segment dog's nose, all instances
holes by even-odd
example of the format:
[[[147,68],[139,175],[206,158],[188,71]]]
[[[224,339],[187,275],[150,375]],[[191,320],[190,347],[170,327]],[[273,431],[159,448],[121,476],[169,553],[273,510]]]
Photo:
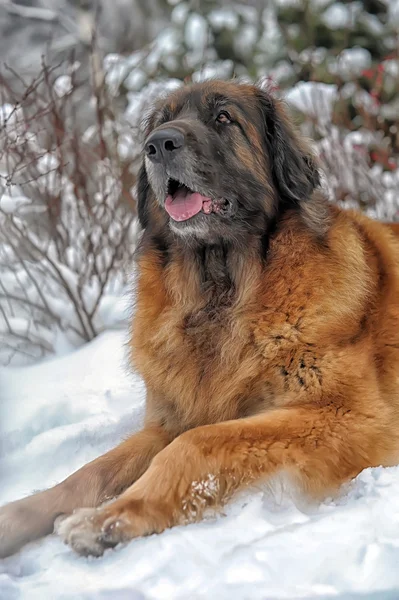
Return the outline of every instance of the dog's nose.
[[[153,162],[161,162],[166,161],[176,155],[184,146],[185,139],[183,133],[177,129],[170,127],[172,128],[161,129],[150,134],[145,144],[145,151],[149,159]]]

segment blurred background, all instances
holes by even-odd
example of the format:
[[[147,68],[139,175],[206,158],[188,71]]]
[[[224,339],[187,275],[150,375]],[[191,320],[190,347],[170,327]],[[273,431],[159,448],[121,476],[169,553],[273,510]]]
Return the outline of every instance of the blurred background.
[[[135,188],[141,148],[141,122],[154,99],[173,88],[212,77],[255,81],[285,98],[304,133],[312,138],[324,172],[323,184],[330,201],[360,209],[377,219],[399,220],[399,0],[342,1],[316,0],[249,0],[240,3],[229,0],[0,0],[0,365],[18,365],[70,351],[111,328],[124,326],[126,315],[124,295],[130,284],[133,254],[139,232],[136,219]]]

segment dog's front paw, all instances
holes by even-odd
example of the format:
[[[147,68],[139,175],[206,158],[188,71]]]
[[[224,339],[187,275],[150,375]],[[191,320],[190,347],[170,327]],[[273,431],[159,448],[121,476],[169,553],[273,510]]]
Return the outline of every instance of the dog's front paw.
[[[134,529],[132,521],[132,516],[125,511],[114,509],[109,506],[103,508],[93,509],[86,508],[77,510],[70,516],[57,522],[55,526],[55,532],[62,538],[65,543],[69,545],[79,554],[83,556],[93,556],[97,557],[101,556],[106,549],[114,547],[120,543],[127,542],[137,535],[140,535]]]

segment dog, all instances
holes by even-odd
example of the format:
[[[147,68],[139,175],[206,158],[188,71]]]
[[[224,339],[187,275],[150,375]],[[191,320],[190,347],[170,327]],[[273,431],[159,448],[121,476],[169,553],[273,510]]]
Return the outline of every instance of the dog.
[[[304,494],[317,500],[334,493],[366,467],[399,463],[399,247],[397,226],[372,221],[360,213],[342,210],[323,198],[317,161],[288,117],[282,102],[257,86],[234,82],[213,81],[182,87],[156,105],[147,123],[143,163],[138,178],[138,214],[143,231],[137,254],[137,279],[134,317],[129,352],[132,365],[146,383],[146,411],[144,429],[54,487],[0,508],[0,555],[14,554],[25,543],[56,531],[78,554],[99,556],[109,547],[177,525],[199,521],[208,509],[217,510],[238,491],[284,472]]]

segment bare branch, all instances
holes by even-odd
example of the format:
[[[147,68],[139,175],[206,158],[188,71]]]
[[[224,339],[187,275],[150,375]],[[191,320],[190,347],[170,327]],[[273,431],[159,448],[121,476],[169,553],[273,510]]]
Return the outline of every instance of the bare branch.
[[[111,98],[108,94],[97,57],[93,62],[97,72],[92,77],[92,92],[96,108],[92,135],[87,137],[74,120],[74,94],[78,91],[71,76],[71,89],[65,94],[55,93],[54,88],[57,73],[43,61],[41,73],[29,83],[22,80],[24,87],[23,94],[16,95],[5,79],[0,77],[0,98],[8,107],[0,129],[0,183],[4,182],[3,198],[0,194],[0,317],[6,337],[0,356],[0,360],[13,360],[19,356],[36,358],[53,352],[56,332],[63,332],[73,344],[79,344],[96,336],[105,326],[98,315],[104,298],[117,280],[124,286],[127,282],[134,247],[135,217],[134,204],[126,201],[126,190],[120,181],[127,179],[132,188],[135,181],[134,173],[127,178],[128,165],[120,159],[117,149],[120,123],[115,117]]]

